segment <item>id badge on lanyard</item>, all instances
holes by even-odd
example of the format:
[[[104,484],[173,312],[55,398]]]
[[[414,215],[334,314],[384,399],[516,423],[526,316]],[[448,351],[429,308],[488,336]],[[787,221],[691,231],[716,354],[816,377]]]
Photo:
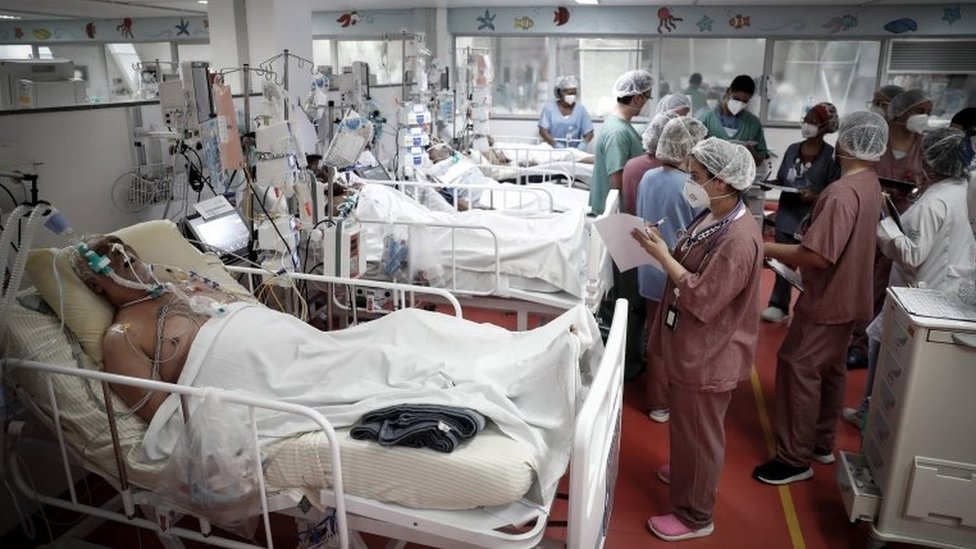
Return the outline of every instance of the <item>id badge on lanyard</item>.
[[[665,315],[664,324],[666,327],[673,331],[676,329],[679,313],[678,309],[674,303],[668,305]]]

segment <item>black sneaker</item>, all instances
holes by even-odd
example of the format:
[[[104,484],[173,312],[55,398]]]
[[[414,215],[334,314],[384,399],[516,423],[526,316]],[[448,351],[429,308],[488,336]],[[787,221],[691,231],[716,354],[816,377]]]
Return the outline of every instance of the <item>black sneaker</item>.
[[[813,474],[813,470],[809,466],[803,467],[795,467],[774,459],[756,467],[753,472],[753,478],[767,484],[776,485],[783,485],[812,478]]]
[[[868,357],[858,350],[853,349],[849,349],[846,361],[847,366],[847,370],[853,370],[867,368],[868,366]]]

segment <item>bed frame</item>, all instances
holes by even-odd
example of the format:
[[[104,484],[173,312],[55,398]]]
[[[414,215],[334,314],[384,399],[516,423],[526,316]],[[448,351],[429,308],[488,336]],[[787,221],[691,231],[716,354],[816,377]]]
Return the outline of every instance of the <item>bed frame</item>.
[[[181,538],[233,549],[261,547],[214,534],[207,519],[160,504],[152,491],[129,484],[113,415],[109,384],[121,384],[157,391],[180,394],[182,398],[205,395],[202,389],[20,359],[3,359],[3,367],[28,369],[46,376],[48,398],[55,417],[49,419],[29,398],[25,399],[35,416],[56,434],[70,498],[45,496],[33,489],[14,460],[9,471],[18,489],[38,503],[71,510],[98,520],[111,520],[156,532],[166,547],[182,547]],[[358,532],[368,532],[395,538],[401,548],[407,541],[447,547],[534,547],[543,537],[556,493],[550,495],[542,508],[519,501],[500,508],[453,511],[418,510],[344,494],[339,447],[333,427],[314,409],[220,391],[223,401],[247,408],[256,455],[260,461],[254,410],[260,408],[290,412],[312,419],[330,442],[333,488],[319,492],[317,504],[334,508],[341,548],[366,548]],[[626,301],[618,300],[605,352],[585,400],[576,417],[570,466],[568,533],[568,548],[602,548],[610,515],[618,457],[627,312]],[[79,502],[70,462],[83,463],[75,450],[67,445],[58,414],[58,401],[52,380],[53,375],[74,376],[100,382],[106,403],[107,417],[116,457],[116,471],[105,471],[90,467],[117,490],[119,495],[102,508]],[[302,512],[291,496],[269,493],[260,467],[258,477],[262,518],[266,534],[271,532],[270,513],[282,513],[314,525],[323,516],[314,511]],[[433,294],[452,301],[452,296],[440,289],[380,283],[381,288],[399,287],[403,294]],[[377,283],[303,274],[304,279],[336,284],[368,285]],[[198,530],[174,525],[183,514],[198,519]],[[498,530],[513,525],[524,528],[514,532]],[[265,548],[274,549],[272,537],[267,534]],[[136,517],[137,505],[149,518]],[[455,315],[461,316],[455,300]],[[121,499],[121,512],[115,509]]]
[[[515,288],[500,288],[501,269],[498,239],[493,227],[477,224],[451,224],[359,218],[360,223],[374,225],[389,225],[445,228],[451,231],[452,239],[451,249],[444,251],[446,256],[445,266],[452,274],[451,286],[447,289],[465,305],[477,308],[496,310],[516,313],[518,331],[528,329],[528,318],[530,314],[546,317],[556,316],[582,302],[594,314],[612,284],[612,260],[604,242],[591,223],[586,223],[587,269],[583,297],[579,298],[564,292],[539,292]],[[457,262],[454,235],[457,230],[476,230],[488,233],[493,243],[494,265],[494,285],[486,289],[462,288],[457,285]],[[619,195],[617,190],[610,190],[606,199],[604,213],[588,220],[600,219],[619,211]],[[427,183],[376,181],[387,186],[431,186]],[[486,189],[499,190],[493,186],[485,186]],[[513,190],[524,187],[513,187]],[[526,189],[533,188],[529,184]]]

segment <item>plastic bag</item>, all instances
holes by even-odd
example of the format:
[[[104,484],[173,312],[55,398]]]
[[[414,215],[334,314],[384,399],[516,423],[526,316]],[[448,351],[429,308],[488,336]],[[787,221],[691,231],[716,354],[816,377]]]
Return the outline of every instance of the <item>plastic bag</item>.
[[[410,280],[413,284],[441,287],[446,286],[444,264],[442,254],[434,234],[429,228],[420,226],[410,226],[409,233],[408,261]]]
[[[258,463],[244,407],[223,403],[216,392],[208,392],[202,399],[198,399],[161,475],[160,492],[165,500],[180,509],[206,518],[219,527],[249,538],[253,536],[260,517],[260,496],[257,479]]]

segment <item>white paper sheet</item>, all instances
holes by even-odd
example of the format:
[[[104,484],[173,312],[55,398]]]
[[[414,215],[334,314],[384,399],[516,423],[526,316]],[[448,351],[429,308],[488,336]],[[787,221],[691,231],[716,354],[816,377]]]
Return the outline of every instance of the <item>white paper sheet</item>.
[[[663,271],[661,264],[641,247],[631,234],[633,229],[645,230],[645,221],[638,217],[628,214],[619,213],[606,216],[595,221],[594,226],[606,244],[609,252],[619,270],[623,272],[634,268],[640,265],[650,265]]]

